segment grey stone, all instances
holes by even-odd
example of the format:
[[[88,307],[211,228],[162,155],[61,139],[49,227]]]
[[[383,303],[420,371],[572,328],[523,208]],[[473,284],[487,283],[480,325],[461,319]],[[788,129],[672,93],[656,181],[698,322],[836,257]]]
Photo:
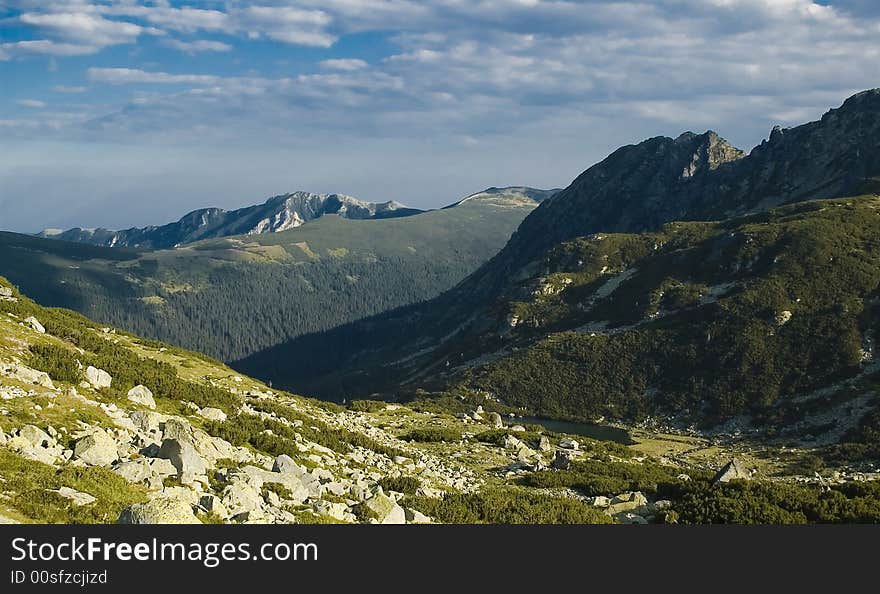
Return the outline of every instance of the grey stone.
[[[98,429],[91,434],[79,440],[76,444],[74,450],[74,456],[79,459],[91,465],[102,466],[109,466],[118,459],[117,445],[114,439],[107,434],[104,430]]]
[[[288,455],[282,454],[275,459],[273,466],[273,471],[284,474],[290,474],[296,476],[301,476],[305,473],[305,469],[302,467]]]
[[[572,450],[579,450],[580,446],[579,442],[575,440],[568,438],[564,438],[559,441],[559,447]]]
[[[416,510],[409,508],[405,508],[405,518],[407,523],[414,524],[428,524],[433,523],[433,520],[429,517]]]
[[[241,482],[236,482],[223,489],[222,496],[222,503],[230,516],[234,517],[246,512],[252,516],[254,512],[262,510],[263,502],[262,498],[258,492],[248,484]]]
[[[88,493],[80,492],[68,487],[62,487],[54,492],[58,493],[61,497],[71,500],[75,506],[81,506],[90,504],[97,500],[96,498]]]
[[[111,387],[112,381],[112,376],[104,370],[96,368],[92,366],[88,366],[85,372],[85,376],[87,381],[93,388],[98,389],[107,388]]]
[[[751,476],[747,469],[737,458],[734,458],[720,469],[711,482],[713,486],[726,483],[732,480],[749,480]]]
[[[142,385],[137,385],[127,392],[127,399],[132,402],[145,406],[151,409],[155,409],[156,405],[153,394],[148,388]]]
[[[196,476],[205,474],[207,466],[204,460],[199,454],[191,443],[177,439],[164,439],[157,457],[160,458],[168,459],[177,471],[178,477],[182,479],[191,479]]]
[[[200,409],[198,414],[203,418],[211,421],[215,421],[222,422],[227,420],[227,414],[222,410],[217,408],[208,407]]]
[[[392,499],[380,491],[371,498],[360,504],[361,514],[364,518],[374,520],[380,524],[406,524],[406,518],[405,510]]]
[[[192,506],[187,502],[172,496],[160,496],[145,503],[133,505],[121,513],[118,523],[123,524],[201,524],[193,512]]]
[[[500,414],[496,412],[489,412],[487,415],[487,419],[490,425],[495,428],[503,428],[504,424],[502,418]]]
[[[46,331],[43,325],[35,317],[31,316],[24,320],[25,324],[35,331],[39,333],[45,333]]]
[[[138,430],[144,433],[149,433],[155,431],[159,431],[161,416],[157,413],[151,411],[141,410],[137,410],[129,413],[129,418]]]
[[[56,443],[54,439],[49,436],[46,432],[33,425],[26,425],[20,429],[19,436],[25,439],[35,447],[50,447]]]
[[[199,501],[199,506],[207,512],[212,514],[222,520],[226,520],[230,517],[228,511],[222,502],[220,498],[212,494],[208,494],[201,497]]]
[[[552,451],[553,447],[548,437],[544,435],[541,435],[539,440],[538,449],[544,452]]]

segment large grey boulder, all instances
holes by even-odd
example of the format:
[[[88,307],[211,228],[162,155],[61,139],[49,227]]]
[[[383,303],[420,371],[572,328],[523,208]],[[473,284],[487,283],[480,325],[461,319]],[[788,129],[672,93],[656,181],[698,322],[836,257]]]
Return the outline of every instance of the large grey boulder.
[[[161,496],[145,503],[132,505],[121,513],[118,523],[123,524],[197,524],[201,523],[195,515],[190,504],[178,498],[171,496]]]
[[[176,475],[178,471],[168,459],[156,458],[151,459],[145,458],[138,458],[138,459],[121,462],[113,467],[113,471],[124,478],[131,483],[140,483],[155,477],[162,479],[166,477]]]
[[[85,373],[86,380],[93,388],[98,389],[107,388],[111,387],[112,381],[112,376],[107,372],[101,369],[96,368],[92,366],[87,366]]]
[[[207,465],[205,461],[191,443],[177,439],[164,439],[158,453],[157,457],[169,460],[176,470],[179,478],[189,480],[196,476],[200,476],[205,474],[207,470]]]
[[[734,480],[749,480],[752,476],[739,459],[734,458],[718,471],[712,481],[712,485],[715,486]]]
[[[136,403],[151,409],[155,409],[156,405],[153,394],[148,388],[142,385],[137,385],[127,392],[127,399],[132,402]]]
[[[74,457],[83,461],[90,465],[103,466],[109,466],[118,459],[117,445],[115,440],[102,429],[98,429],[91,434],[80,439],[76,444],[74,450]]]

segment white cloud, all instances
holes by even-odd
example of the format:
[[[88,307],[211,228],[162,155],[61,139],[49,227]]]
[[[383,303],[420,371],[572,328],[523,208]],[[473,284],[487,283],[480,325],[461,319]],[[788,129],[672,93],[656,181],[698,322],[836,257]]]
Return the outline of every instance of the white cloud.
[[[59,93],[72,94],[76,94],[85,93],[88,89],[88,87],[82,86],[76,86],[56,85],[51,89],[55,92]]]
[[[226,43],[210,40],[205,40],[183,41],[175,39],[167,39],[162,41],[163,45],[190,54],[206,52],[228,52],[232,50],[232,46]]]
[[[55,42],[50,40],[27,40],[0,44],[0,55],[6,54],[7,58],[13,56],[36,55],[71,56],[91,55],[99,52],[100,48],[94,46]]]
[[[121,68],[93,68],[87,69],[87,76],[90,81],[106,83],[117,85],[142,83],[157,84],[181,84],[204,85],[216,84],[220,77],[209,75],[181,74],[171,74],[163,72],[149,72],[137,69]]]
[[[369,65],[364,60],[347,58],[349,59],[330,59],[321,61],[320,66],[326,69],[344,71],[353,71],[362,69],[367,67]]]
[[[18,103],[17,104],[24,107],[41,109],[46,107],[46,103],[43,101],[32,99],[22,99],[15,102]]]

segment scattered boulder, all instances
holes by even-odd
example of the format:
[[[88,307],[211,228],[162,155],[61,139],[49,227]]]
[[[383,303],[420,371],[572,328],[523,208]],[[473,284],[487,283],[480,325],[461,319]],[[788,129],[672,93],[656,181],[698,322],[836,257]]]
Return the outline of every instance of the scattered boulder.
[[[137,385],[127,392],[127,400],[154,410],[156,406],[153,394],[148,388],[142,385]]]
[[[548,437],[544,435],[541,435],[539,440],[538,447],[539,450],[545,452],[552,451],[553,447]]]
[[[714,486],[737,479],[746,480],[750,479],[750,474],[743,464],[736,458],[734,458],[717,472],[711,483]]]
[[[227,420],[227,414],[223,410],[216,408],[211,407],[201,408],[198,413],[201,417],[207,420],[214,421],[222,422]]]
[[[191,480],[196,476],[204,475],[207,470],[207,466],[204,460],[191,443],[177,439],[164,439],[158,453],[157,457],[169,460],[176,470],[178,477],[184,480]]]
[[[0,366],[0,373],[7,376],[27,384],[33,384],[52,389],[56,388],[55,387],[50,377],[47,373],[33,369],[27,366],[20,364],[13,364],[8,366]]]
[[[784,310],[777,313],[774,317],[774,322],[777,327],[781,327],[790,321],[793,315],[791,311]]]
[[[47,433],[33,425],[26,425],[19,430],[19,436],[28,441],[32,446],[45,448],[50,447],[55,444],[55,440],[48,435]]]
[[[96,498],[88,493],[80,492],[68,487],[62,487],[56,491],[52,491],[65,498],[70,500],[75,506],[82,506],[90,504],[97,500]]]
[[[39,333],[45,333],[46,331],[43,325],[35,317],[31,316],[25,319],[24,322],[25,324],[35,331]]]
[[[1,427],[0,430],[0,445],[4,445],[7,443],[7,439],[8,439],[6,435],[3,431]]]
[[[504,424],[502,418],[500,414],[496,412],[489,412],[487,415],[487,419],[490,425],[494,428],[503,428]]]
[[[85,373],[86,380],[93,388],[98,389],[107,388],[111,387],[112,381],[112,376],[107,372],[101,369],[96,368],[92,366],[87,366]]]
[[[154,431],[158,432],[160,427],[161,417],[159,414],[151,411],[141,410],[137,410],[130,413],[129,417],[136,429],[144,433],[150,433]]]
[[[510,430],[516,432],[526,432],[525,426],[517,424],[510,427]]]
[[[282,454],[275,459],[272,471],[283,474],[290,474],[296,476],[301,476],[305,473],[305,469],[289,456],[284,454]]]
[[[263,505],[263,500],[259,493],[252,487],[246,483],[242,482],[236,482],[225,487],[222,493],[222,503],[229,515],[233,517],[243,514],[248,514],[248,519],[254,519],[262,509]]]
[[[74,456],[90,465],[103,466],[109,466],[117,460],[118,456],[116,441],[102,429],[98,429],[91,434],[84,437],[77,442],[74,449]]]
[[[373,520],[380,524],[406,524],[406,515],[405,510],[392,499],[379,490],[374,496],[364,502],[360,506],[360,514],[364,519]]]
[[[405,518],[407,523],[414,524],[428,524],[433,523],[433,520],[429,517],[416,510],[409,508],[405,508]]]
[[[559,441],[559,447],[572,450],[579,450],[580,446],[579,442],[575,440],[568,438],[564,438]]]
[[[523,442],[517,438],[509,434],[505,436],[504,443],[504,448],[512,450],[518,450],[524,446]]]
[[[211,494],[201,496],[199,503],[199,507],[208,513],[212,514],[222,520],[226,520],[230,517],[228,511],[222,502],[220,498]]]
[[[160,496],[145,503],[132,505],[121,513],[118,523],[123,524],[201,524],[193,512],[192,506],[186,502],[173,496]]]
[[[630,512],[623,512],[623,513],[616,515],[615,518],[618,523],[625,524],[632,524],[643,525],[648,524],[648,521],[642,516],[638,514]]]
[[[552,468],[559,470],[567,470],[570,466],[573,458],[571,452],[563,450],[558,450],[555,455],[553,459],[551,464]]]

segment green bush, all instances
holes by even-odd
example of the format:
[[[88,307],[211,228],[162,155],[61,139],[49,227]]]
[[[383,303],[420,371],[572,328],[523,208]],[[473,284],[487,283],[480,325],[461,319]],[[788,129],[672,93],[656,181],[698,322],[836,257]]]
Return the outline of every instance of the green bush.
[[[349,409],[356,412],[374,413],[386,409],[387,403],[383,401],[369,400],[355,400],[350,403]]]
[[[496,489],[470,494],[446,494],[442,499],[408,496],[404,500],[404,505],[418,510],[439,522],[453,524],[599,524],[610,523],[611,519],[601,511],[576,499],[548,496],[514,488],[504,490]]]
[[[418,478],[407,476],[394,477],[386,476],[381,479],[378,483],[385,492],[393,491],[410,495],[415,495],[418,490],[421,486],[421,482]]]

